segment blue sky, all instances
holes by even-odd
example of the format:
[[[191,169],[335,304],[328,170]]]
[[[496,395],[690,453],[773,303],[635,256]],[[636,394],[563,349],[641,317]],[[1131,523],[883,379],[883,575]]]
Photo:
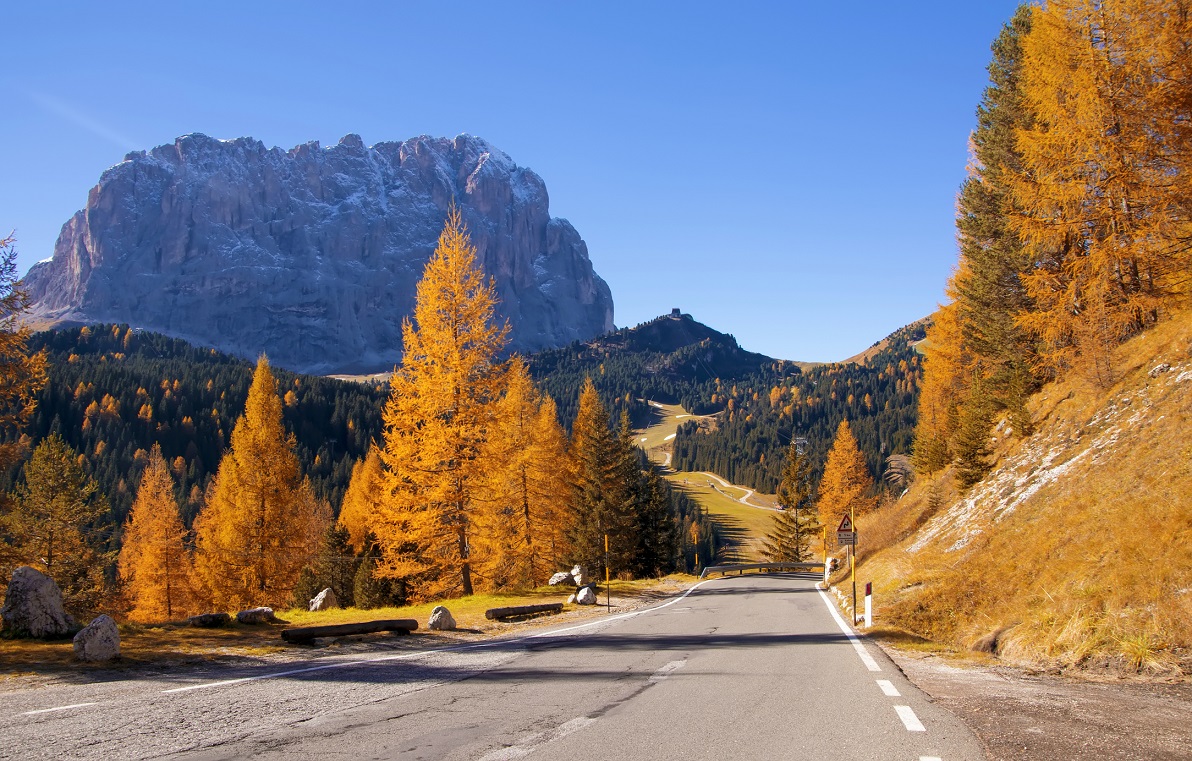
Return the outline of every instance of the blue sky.
[[[0,73],[4,117],[0,122],[0,228],[16,230],[22,270],[50,254],[61,225],[82,205],[101,172],[130,150],[149,148],[193,131],[224,138],[250,136],[286,148],[314,139],[330,144],[351,132],[370,144],[424,134],[450,136],[465,132],[484,137],[545,178],[553,214],[570,219],[587,242],[596,269],[612,286],[618,326],[637,324],[677,306],[762,354],[797,360],[841,360],[935,308],[955,259],[954,206],[993,39],[1018,3],[1005,0],[973,2],[579,3],[526,2],[488,3],[13,3],[5,12],[5,61]]]

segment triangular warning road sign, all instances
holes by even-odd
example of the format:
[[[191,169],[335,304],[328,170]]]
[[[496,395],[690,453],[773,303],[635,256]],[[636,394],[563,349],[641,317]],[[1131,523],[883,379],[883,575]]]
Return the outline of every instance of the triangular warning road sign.
[[[844,515],[840,524],[838,528],[838,532],[848,532],[853,531],[853,528],[850,517],[848,514]]]

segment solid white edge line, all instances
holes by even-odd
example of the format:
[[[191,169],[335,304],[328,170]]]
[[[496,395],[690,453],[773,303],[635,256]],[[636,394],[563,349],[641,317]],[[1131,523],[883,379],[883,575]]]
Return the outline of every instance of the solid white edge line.
[[[27,711],[22,713],[21,715],[35,715],[67,710],[97,705],[99,703],[93,702],[85,702],[87,703],[82,703],[43,709]]]
[[[510,638],[450,647],[350,661],[340,661],[267,674],[224,680],[163,690],[161,694],[172,694],[239,684],[325,670],[337,669],[389,661],[409,660],[433,656],[437,654],[503,646],[534,639],[577,631],[657,611],[680,602],[701,586],[714,580],[706,579],[695,584],[678,597],[655,607],[616,615],[583,624]]]
[[[848,626],[818,583],[816,589],[840,629],[849,639],[867,669],[872,672],[880,672],[881,668],[865,648],[856,635]]]
[[[941,757],[927,756],[920,756],[918,761],[942,761]]]
[[[890,680],[876,680],[877,684],[885,696],[890,697],[901,697],[900,693]]]
[[[924,726],[915,714],[911,707],[903,705],[896,705],[894,707],[899,717],[907,730],[914,732],[925,732],[926,728]]]

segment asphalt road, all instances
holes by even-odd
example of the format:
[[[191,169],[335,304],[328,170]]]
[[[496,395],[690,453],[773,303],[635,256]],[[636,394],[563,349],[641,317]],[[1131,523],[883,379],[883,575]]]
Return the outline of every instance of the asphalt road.
[[[84,680],[0,693],[0,757],[29,759],[181,757],[207,759],[247,758],[414,759],[627,759],[944,759],[985,759],[977,739],[956,717],[929,701],[876,646],[848,638],[812,576],[783,574],[709,580],[666,605],[525,637],[426,652],[375,652],[225,672],[145,673],[103,682]]]

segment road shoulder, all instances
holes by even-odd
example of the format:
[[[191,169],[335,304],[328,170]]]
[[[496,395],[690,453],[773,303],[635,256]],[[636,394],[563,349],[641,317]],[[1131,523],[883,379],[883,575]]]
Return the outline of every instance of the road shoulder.
[[[1059,759],[1192,759],[1192,682],[1163,682],[1121,679],[1076,679],[1054,674],[1039,673],[998,663],[978,664],[944,656],[902,649],[888,643],[873,640],[917,687],[961,719],[975,732],[993,761],[1055,761]]]

